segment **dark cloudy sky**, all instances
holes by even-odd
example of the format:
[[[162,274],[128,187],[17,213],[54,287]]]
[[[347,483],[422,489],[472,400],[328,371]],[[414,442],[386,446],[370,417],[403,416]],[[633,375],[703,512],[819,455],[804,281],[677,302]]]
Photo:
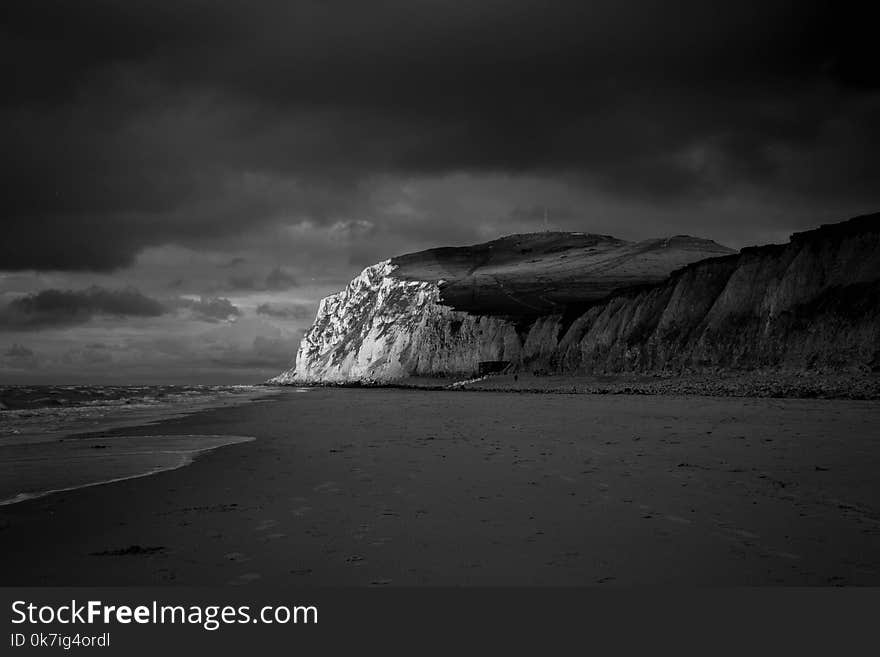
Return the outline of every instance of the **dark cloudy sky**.
[[[287,365],[320,297],[337,288],[365,265],[395,254],[438,245],[467,243],[540,228],[545,206],[554,228],[606,233],[632,240],[687,232],[735,246],[782,240],[792,231],[880,209],[880,102],[873,22],[843,2],[461,1],[456,0],[225,2],[214,0],[6,0],[0,35],[3,228],[0,240],[0,381],[258,381]]]

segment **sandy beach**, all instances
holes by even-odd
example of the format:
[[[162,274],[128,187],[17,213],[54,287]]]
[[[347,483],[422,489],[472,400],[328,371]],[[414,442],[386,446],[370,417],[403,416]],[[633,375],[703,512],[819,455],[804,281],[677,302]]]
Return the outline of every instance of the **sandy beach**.
[[[149,476],[59,493],[0,508],[0,580],[6,585],[248,584],[393,586],[406,585],[880,585],[880,445],[877,440],[880,406],[871,401],[759,399],[655,396],[530,394],[376,389],[283,389],[274,397],[124,430],[124,435],[211,435],[254,436],[253,442],[228,445],[200,455],[191,465]]]

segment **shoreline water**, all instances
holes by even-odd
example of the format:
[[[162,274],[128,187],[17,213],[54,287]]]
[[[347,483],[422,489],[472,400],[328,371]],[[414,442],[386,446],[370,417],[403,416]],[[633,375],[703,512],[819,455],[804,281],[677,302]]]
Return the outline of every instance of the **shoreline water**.
[[[10,445],[59,440],[74,435],[149,425],[167,419],[225,406],[251,402],[278,393],[262,385],[231,386],[0,386],[0,399],[5,400],[4,408],[0,409],[0,448]]]
[[[60,492],[154,475],[158,473],[187,466],[204,453],[232,444],[254,440],[252,436],[222,435],[155,435],[141,436],[107,435],[130,429],[142,430],[162,422],[216,409],[251,403],[277,395],[277,391],[255,386],[162,386],[162,395],[156,398],[156,386],[114,386],[103,389],[99,386],[51,386],[14,388],[9,385],[2,390],[20,406],[0,411],[0,506],[7,506]],[[64,403],[49,404],[61,394],[65,395]],[[57,397],[37,397],[49,391]],[[101,439],[89,438],[101,434],[108,436]]]

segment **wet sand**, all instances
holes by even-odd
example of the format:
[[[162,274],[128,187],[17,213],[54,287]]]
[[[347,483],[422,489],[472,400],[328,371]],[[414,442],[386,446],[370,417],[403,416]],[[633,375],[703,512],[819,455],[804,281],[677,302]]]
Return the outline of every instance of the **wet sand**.
[[[870,401],[534,394],[366,389],[314,389],[304,394],[289,390],[274,398],[174,419],[123,433],[256,436],[253,442],[230,445],[202,455],[184,468],[0,507],[0,581],[7,585],[243,584],[344,585],[806,585],[880,585],[880,440],[880,405]]]
[[[250,441],[253,437],[188,435],[168,436],[142,436],[138,435],[49,441],[43,440],[27,444],[17,444],[0,448],[0,506],[8,505],[58,492],[71,490],[145,476],[186,466],[205,451],[231,444]]]

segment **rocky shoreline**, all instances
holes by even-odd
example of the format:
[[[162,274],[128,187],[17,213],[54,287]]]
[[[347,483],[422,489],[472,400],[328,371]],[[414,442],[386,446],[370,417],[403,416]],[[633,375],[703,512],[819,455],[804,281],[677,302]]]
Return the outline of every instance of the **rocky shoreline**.
[[[321,387],[407,389],[446,391],[506,392],[532,394],[654,395],[766,398],[880,400],[880,374],[861,372],[790,372],[772,371],[738,372],[725,371],[712,373],[665,375],[557,375],[539,376],[527,374],[507,374],[493,375],[471,380],[459,380],[449,377],[435,377],[415,378],[394,383],[372,382],[329,383],[319,382],[296,387]]]

